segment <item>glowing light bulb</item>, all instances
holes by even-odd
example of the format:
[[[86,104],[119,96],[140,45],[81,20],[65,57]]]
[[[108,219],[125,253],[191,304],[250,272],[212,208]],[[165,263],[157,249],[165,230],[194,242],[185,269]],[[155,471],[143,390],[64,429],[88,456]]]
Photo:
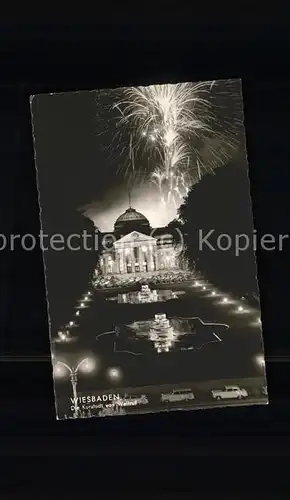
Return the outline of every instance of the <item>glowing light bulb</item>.
[[[206,287],[204,286],[201,288],[204,290],[206,290]]]
[[[122,378],[122,373],[120,369],[118,368],[109,368],[107,371],[107,376],[112,380],[118,380]]]
[[[80,312],[78,311],[77,310],[76,315],[79,316]]]
[[[256,363],[261,367],[265,367],[265,359],[263,355],[261,354],[259,355],[257,355],[256,358]]]
[[[228,303],[228,300],[225,296],[223,299],[223,303]]]
[[[245,309],[241,306],[239,306],[238,309],[239,312],[241,312]]]
[[[214,296],[217,294],[213,291],[211,295]]]
[[[70,321],[69,324],[71,326],[73,326],[74,325],[74,321]]]
[[[79,368],[82,372],[86,372],[88,373],[94,371],[95,367],[96,369],[96,364],[94,359],[93,359],[88,358],[84,360],[79,364]]]
[[[86,302],[88,299],[87,295],[84,299]]]
[[[84,303],[82,303],[81,302],[80,307],[84,307]]]

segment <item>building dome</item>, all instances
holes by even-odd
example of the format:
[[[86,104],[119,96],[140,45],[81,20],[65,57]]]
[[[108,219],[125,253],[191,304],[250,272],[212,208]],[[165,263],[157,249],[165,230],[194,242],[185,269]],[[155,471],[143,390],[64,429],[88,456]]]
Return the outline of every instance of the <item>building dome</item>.
[[[150,224],[147,218],[142,214],[134,209],[130,207],[122,214],[118,217],[115,223],[114,227],[115,231],[120,231],[125,234],[130,232],[134,230],[146,230],[144,231],[150,230]]]
[[[128,208],[125,212],[118,217],[115,224],[123,223],[128,221],[132,222],[133,221],[143,221],[148,223],[149,225],[149,222],[144,215],[138,212],[134,209],[132,208]]]

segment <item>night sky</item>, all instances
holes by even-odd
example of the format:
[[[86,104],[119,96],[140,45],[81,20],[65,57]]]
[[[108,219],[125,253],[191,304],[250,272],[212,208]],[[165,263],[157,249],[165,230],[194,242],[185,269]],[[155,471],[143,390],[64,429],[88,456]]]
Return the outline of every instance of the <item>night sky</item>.
[[[68,213],[79,210],[93,220],[98,228],[103,231],[111,231],[116,218],[128,207],[128,180],[124,175],[124,168],[130,166],[129,153],[129,129],[117,127],[120,114],[113,106],[122,97],[122,88],[112,91],[86,91],[55,94],[44,94],[34,97],[31,107],[33,118],[36,159],[40,192],[40,202],[43,209],[42,218],[45,227],[62,213]],[[216,82],[209,97],[215,106],[216,121],[215,126],[217,131],[230,127],[235,131],[238,140],[243,142],[242,111],[242,102],[239,80]],[[134,208],[144,214],[155,228],[164,226],[176,217],[176,207],[171,204],[164,209],[161,203],[158,187],[147,180],[140,182],[140,178],[136,177],[131,193],[131,203]],[[140,153],[136,160],[141,171],[148,168],[148,158]],[[201,144],[199,149],[203,160],[207,161],[210,152]],[[215,147],[216,138],[213,134],[210,146]]]
[[[116,124],[113,116],[106,119],[102,116],[98,122],[98,112],[102,112],[97,103],[97,92],[91,91],[38,96],[33,102],[32,108],[34,120],[36,159],[41,205],[44,209],[44,222],[47,217],[53,217],[63,210],[67,212],[78,210],[85,211],[88,205],[94,204],[87,216],[96,216],[96,223],[101,230],[111,230],[116,219],[128,206],[128,184],[120,169],[126,160],[122,154],[122,145],[115,153],[111,148],[112,140],[116,132]],[[154,207],[148,207],[148,198],[152,193],[152,185],[134,189],[131,196],[132,206],[138,210],[146,212],[149,219],[154,213]],[[141,190],[143,195],[143,200],[138,200]],[[155,188],[156,197],[159,202],[157,188]],[[175,216],[173,212],[169,219]]]

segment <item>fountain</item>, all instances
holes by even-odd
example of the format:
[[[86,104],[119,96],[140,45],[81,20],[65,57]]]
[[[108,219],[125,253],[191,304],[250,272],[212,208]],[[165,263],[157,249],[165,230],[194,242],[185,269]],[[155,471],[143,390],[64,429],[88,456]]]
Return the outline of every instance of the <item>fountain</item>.
[[[147,302],[151,302],[152,298],[152,293],[150,288],[148,284],[146,285],[142,285],[141,287],[141,291],[138,292],[138,300],[140,303]]]
[[[146,285],[141,285],[141,289],[138,291],[134,291],[125,293],[121,293],[116,297],[109,297],[105,300],[114,301],[123,304],[141,304],[161,302],[165,302],[170,300],[177,299],[185,293],[184,291],[177,291],[173,292],[172,290],[161,290],[153,289],[152,291],[148,284],[144,284]]]
[[[165,313],[157,313],[159,314],[155,314],[155,317],[154,322],[152,327],[154,331],[158,331],[160,333],[162,332],[167,333],[170,327],[170,323]]]

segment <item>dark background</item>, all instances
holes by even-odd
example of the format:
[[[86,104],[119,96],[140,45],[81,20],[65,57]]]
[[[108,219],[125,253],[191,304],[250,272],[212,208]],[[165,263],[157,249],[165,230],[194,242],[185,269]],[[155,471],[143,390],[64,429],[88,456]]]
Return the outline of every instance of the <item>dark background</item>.
[[[103,482],[97,486],[111,493],[120,482],[130,481],[129,492],[141,485],[143,493],[156,481],[162,489],[192,487],[187,480],[193,469],[188,463],[193,456],[198,459],[194,484],[196,489],[198,475],[209,477],[213,492],[217,491],[218,475],[230,475],[224,488],[233,483],[241,492],[247,488],[258,497],[262,490],[277,492],[281,485],[281,478],[274,483],[272,474],[266,474],[265,469],[279,469],[273,459],[263,462],[263,457],[288,454],[289,447],[290,385],[289,368],[288,311],[289,251],[286,247],[283,253],[259,252],[257,256],[270,400],[269,407],[187,412],[135,417],[63,422],[55,421],[42,259],[41,252],[0,252],[0,283],[1,373],[1,449],[9,475],[3,474],[2,485],[27,484],[31,472],[36,486],[46,478],[48,488],[64,498],[56,487],[59,477],[66,478],[68,491],[74,477],[74,491],[85,491],[81,477],[86,472],[86,485],[92,485],[97,459],[99,479],[104,468],[108,476],[114,476],[114,488]],[[126,14],[115,8],[108,15],[102,12],[102,23],[70,27],[67,22],[55,24],[2,24],[0,35],[1,92],[0,97],[1,148],[0,215],[1,233],[36,233],[40,230],[29,104],[29,94],[137,84],[143,82],[177,80],[182,81],[242,77],[252,200],[256,228],[262,233],[287,233],[289,229],[289,137],[290,81],[288,73],[289,35],[287,10],[277,8],[277,12],[257,11],[247,1],[240,7],[235,4],[236,16],[228,10],[209,11],[212,21],[185,7],[172,8],[170,2],[164,7],[147,8],[142,4]],[[25,457],[44,457],[51,457],[51,464],[40,475],[39,466]],[[227,454],[241,460],[217,459]],[[246,466],[245,481],[236,480],[242,473]],[[65,453],[80,458],[76,464]],[[20,456],[20,468],[16,468],[15,456]],[[206,481],[201,481],[201,488],[206,489]]]

